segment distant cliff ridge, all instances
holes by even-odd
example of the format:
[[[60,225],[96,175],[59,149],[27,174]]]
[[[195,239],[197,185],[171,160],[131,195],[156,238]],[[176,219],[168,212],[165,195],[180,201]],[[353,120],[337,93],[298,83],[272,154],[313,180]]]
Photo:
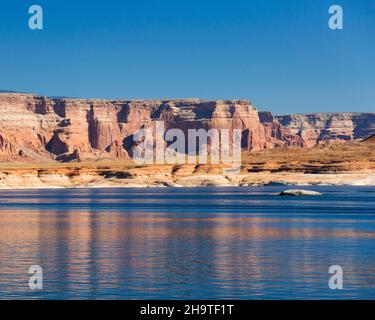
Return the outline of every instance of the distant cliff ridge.
[[[308,147],[314,146],[314,145],[331,141],[347,141],[359,139],[364,139],[374,134],[375,134],[375,113],[326,113],[316,114],[294,115],[278,116],[276,118],[283,126],[299,136],[302,137]]]
[[[171,100],[100,100],[61,98],[49,98],[27,94],[1,93],[0,98],[0,161],[59,161],[63,162],[104,159],[126,159],[130,157],[134,134],[141,128],[151,128],[156,120],[165,121],[166,129],[177,128],[183,131],[202,128],[208,130],[212,128],[240,129],[242,133],[241,145],[244,150],[256,151],[287,146],[309,147],[319,143],[341,140],[349,140],[365,138],[375,133],[375,114],[343,113],[331,114],[295,115],[276,117],[268,112],[258,112],[247,100],[210,101],[195,99]]]

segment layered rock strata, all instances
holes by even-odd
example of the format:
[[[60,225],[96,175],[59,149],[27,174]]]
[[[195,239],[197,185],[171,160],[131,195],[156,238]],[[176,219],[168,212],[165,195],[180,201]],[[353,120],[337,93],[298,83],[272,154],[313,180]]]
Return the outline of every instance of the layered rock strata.
[[[319,144],[335,141],[347,141],[363,139],[375,134],[375,113],[329,113],[315,114],[293,115],[280,116],[276,117],[283,127],[287,129],[292,133],[297,135],[303,139],[307,147],[310,147]]]
[[[208,101],[195,99],[175,100],[135,100],[131,101],[117,100],[54,99],[26,94],[0,94],[0,152],[2,160],[51,161],[56,160],[64,162],[103,159],[126,159],[132,155],[133,135],[142,128],[153,128],[156,121],[164,121],[166,130],[171,129],[180,129],[187,135],[188,129],[227,129],[232,133],[234,129],[239,129],[241,133],[241,145],[244,150],[260,150],[289,145],[304,146],[301,138],[285,129],[275,120],[265,124],[261,123],[258,112],[249,101],[232,100],[228,101]]]
[[[269,112],[260,112],[247,100],[223,100],[211,101],[195,99],[167,100],[106,100],[59,98],[50,98],[27,94],[1,93],[0,98],[0,161],[47,162],[65,162],[107,159],[114,160],[133,157],[134,135],[141,129],[154,129],[156,121],[163,121],[166,129],[180,129],[187,136],[189,129],[229,129],[230,136],[236,128],[241,131],[241,146],[243,150],[255,152],[256,151],[288,147],[310,147],[322,143],[353,140],[365,138],[375,133],[375,113],[343,113],[279,116],[274,116]]]

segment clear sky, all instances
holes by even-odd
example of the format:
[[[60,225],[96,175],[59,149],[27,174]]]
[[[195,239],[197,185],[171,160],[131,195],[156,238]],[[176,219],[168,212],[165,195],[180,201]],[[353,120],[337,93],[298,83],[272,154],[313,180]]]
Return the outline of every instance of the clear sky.
[[[375,0],[177,0],[109,0],[103,1],[85,0],[0,0],[0,89],[31,92],[43,95],[106,98],[165,98],[250,99],[260,110],[271,110],[277,114],[342,111],[375,111]],[[44,10],[44,30],[38,31],[28,29],[28,7],[34,4],[40,4]],[[342,5],[344,12],[344,29],[333,31],[328,28],[328,7],[333,4]]]

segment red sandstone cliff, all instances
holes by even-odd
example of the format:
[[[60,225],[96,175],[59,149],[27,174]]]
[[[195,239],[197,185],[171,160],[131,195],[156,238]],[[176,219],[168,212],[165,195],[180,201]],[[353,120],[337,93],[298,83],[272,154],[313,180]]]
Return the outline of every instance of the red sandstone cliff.
[[[323,144],[332,141],[347,141],[363,139],[375,134],[375,113],[346,113],[326,113],[316,114],[294,115],[289,115],[276,117],[279,122],[293,133],[303,138],[309,148],[310,147],[319,144]]]
[[[306,122],[303,118],[273,117],[271,113],[259,112],[247,101],[234,100],[226,101],[208,101],[195,99],[175,100],[93,100],[58,98],[54,99],[26,94],[0,94],[0,161],[16,160],[29,161],[52,161],[57,160],[63,162],[85,160],[108,159],[125,159],[130,156],[133,143],[133,136],[140,128],[151,128],[156,120],[164,120],[167,129],[176,128],[185,132],[189,129],[240,129],[242,134],[241,144],[243,149],[254,151],[286,146],[311,146],[325,139],[337,140],[347,136],[351,139],[375,132],[375,115],[356,115],[353,119],[346,113],[342,122],[334,117],[330,120],[311,120],[313,116],[307,116]]]

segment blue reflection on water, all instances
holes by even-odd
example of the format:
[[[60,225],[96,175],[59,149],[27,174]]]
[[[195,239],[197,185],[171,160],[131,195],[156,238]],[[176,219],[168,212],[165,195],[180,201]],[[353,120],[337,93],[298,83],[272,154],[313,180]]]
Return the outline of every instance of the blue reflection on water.
[[[212,188],[99,189],[0,190],[0,298],[95,299],[192,299],[217,298],[256,299],[375,298],[375,187],[313,187],[325,194],[320,197],[279,197],[276,193],[286,188],[279,186],[250,188]],[[334,264],[344,268],[344,291],[333,291],[328,288],[328,268]],[[40,292],[28,289],[29,267],[36,264],[42,265],[44,273],[44,288]]]

